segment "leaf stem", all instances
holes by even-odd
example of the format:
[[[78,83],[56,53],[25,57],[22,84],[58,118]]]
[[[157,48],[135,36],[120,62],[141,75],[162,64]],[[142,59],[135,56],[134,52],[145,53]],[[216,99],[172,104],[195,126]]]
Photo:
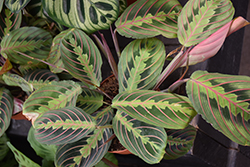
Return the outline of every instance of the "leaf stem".
[[[119,45],[117,38],[116,31],[117,33],[116,28],[113,32],[111,25],[110,24],[110,28],[113,41],[116,51],[118,57],[122,56],[121,55],[121,53]]]

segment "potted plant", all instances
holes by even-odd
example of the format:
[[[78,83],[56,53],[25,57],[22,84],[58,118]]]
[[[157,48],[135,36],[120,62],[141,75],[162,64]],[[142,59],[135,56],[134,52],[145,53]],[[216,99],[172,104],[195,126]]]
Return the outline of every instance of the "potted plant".
[[[43,165],[68,166],[93,166],[98,164],[101,159],[112,166],[112,155],[107,153],[111,144],[111,140],[116,136],[122,145],[135,155],[150,164],[158,163],[163,159],[174,159],[186,154],[190,149],[195,138],[196,130],[190,123],[196,114],[201,114],[206,121],[233,141],[243,145],[249,145],[248,117],[249,95],[249,77],[228,75],[203,71],[195,71],[190,78],[184,78],[186,72],[168,88],[159,90],[159,86],[179,67],[185,67],[187,72],[188,66],[204,61],[215,55],[222,45],[226,37],[238,29],[248,24],[241,16],[233,20],[234,8],[230,0],[216,1],[212,0],[208,1],[190,0],[182,7],[177,0],[159,0],[153,1],[139,0],[127,7],[125,0],[97,1],[66,1],[60,0],[52,1],[46,0],[29,2],[29,0],[12,2],[5,0],[5,7],[2,0],[2,12],[1,57],[2,66],[1,73],[1,118],[0,135],[4,134],[9,125],[15,104],[21,105],[20,101],[14,101],[12,89],[17,86],[26,94],[23,98],[23,115],[33,122],[27,139],[38,155],[45,159]],[[102,75],[102,59],[100,50],[108,60],[114,76],[113,82],[117,81],[118,87],[112,84],[109,89],[101,87]],[[164,44],[157,37],[159,34],[167,38],[177,38],[182,46],[166,54]],[[26,166],[40,166],[28,158],[7,142],[8,146],[14,153],[19,164]],[[97,31],[110,28],[118,60],[118,64],[103,34],[92,34]],[[120,48],[117,39],[117,33],[128,38],[135,39],[124,48]],[[174,90],[185,83],[187,96],[178,94]],[[169,64],[164,68],[165,59],[169,60]],[[115,22],[114,32],[110,25]],[[35,12],[36,6],[40,9]],[[22,16],[24,21],[21,27]]]

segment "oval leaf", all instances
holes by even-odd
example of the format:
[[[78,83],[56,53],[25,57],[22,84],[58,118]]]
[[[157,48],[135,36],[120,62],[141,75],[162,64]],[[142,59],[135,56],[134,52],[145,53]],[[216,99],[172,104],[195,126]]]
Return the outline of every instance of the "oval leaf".
[[[35,69],[37,70],[32,70],[27,73],[24,75],[24,79],[29,83],[33,85],[34,89],[38,89],[48,84],[53,81],[59,81],[59,79],[57,75],[51,72],[47,69]]]
[[[197,44],[204,40],[213,33],[232,20],[234,13],[234,8],[230,0],[189,0],[183,8],[178,19],[178,39],[180,43],[186,47]]]
[[[102,59],[100,53],[98,49],[92,40],[82,31],[78,29],[71,29],[71,30],[61,41],[60,45],[62,60],[65,67],[69,72],[71,75],[80,80],[91,85],[100,86],[101,79],[101,71]]]
[[[127,91],[120,93],[113,99],[112,103],[112,107],[116,108],[128,114],[132,117],[149,124],[161,127],[172,129],[180,129],[185,128],[196,114],[189,101],[186,97],[175,94],[169,93],[164,93],[148,90],[133,90],[131,91]]]
[[[39,59],[44,60],[47,58],[49,53],[52,40],[50,33],[40,28],[34,27],[23,27],[12,31],[5,36],[4,37],[1,43],[1,54],[6,55],[9,59],[11,61],[18,64],[23,64],[38,63],[39,61],[34,59]]]
[[[157,0],[153,1],[145,0],[139,0],[135,3],[134,3],[128,7],[118,19],[115,24],[118,32],[122,35],[127,37],[138,38],[142,38],[153,37],[158,35],[162,35],[168,38],[177,38],[177,20],[179,13],[182,8],[180,4],[177,0],[165,1],[167,0]]]
[[[151,89],[156,84],[157,78],[160,74],[162,70],[165,60],[165,54],[166,56],[164,44],[159,40],[155,38],[147,38],[149,39],[135,40],[126,46],[121,55],[118,66],[119,93],[125,90],[142,89]]]
[[[11,31],[19,28],[21,24],[22,18],[22,14],[21,12],[15,13],[10,13],[12,12],[8,9],[6,9],[4,8],[1,13],[0,25],[1,29],[0,30],[0,39],[1,41],[3,37]]]
[[[17,13],[25,7],[31,0],[5,0],[5,4],[13,13]]]
[[[55,161],[55,165],[58,166],[82,166],[89,167],[93,166],[99,162],[107,152],[111,143],[111,141],[107,143],[105,143],[112,135],[112,133],[110,129],[96,129],[95,131],[82,139],[74,143],[66,144],[59,146],[59,147],[56,154]]]
[[[250,103],[250,77],[244,76],[240,76],[228,75],[216,73],[209,73],[205,71],[197,71],[192,74],[191,79],[187,83],[187,92],[188,96],[197,112],[202,115],[207,122],[211,123],[213,127],[221,132],[233,141],[242,145],[250,145],[250,123],[249,121],[250,117],[249,113]]]
[[[88,33],[91,33],[103,29],[108,29],[113,21],[118,17],[119,11],[119,0],[111,0],[107,1],[99,0],[91,0],[85,1],[87,0],[72,1],[58,0],[54,1],[48,0],[42,0],[42,4],[43,8],[48,15],[54,20],[59,23],[68,27],[79,28],[83,30]]]
[[[2,161],[9,151],[9,146],[8,148],[7,143],[9,140],[6,134],[7,133],[4,133],[0,138],[0,151],[1,149],[0,156],[0,161]]]
[[[206,39],[197,45],[189,52],[188,56],[188,65],[193,65],[204,61],[214,56],[219,50],[223,44],[227,36],[231,33],[245,26],[250,23],[248,21],[241,17],[237,17],[237,18],[228,23],[221,28]],[[183,67],[187,65],[187,58],[183,58],[181,67]]]
[[[114,116],[114,112],[111,106],[107,106],[109,107],[104,108],[99,111],[98,111],[93,114],[92,114],[96,120],[97,121],[97,125],[100,126],[102,126],[108,124],[112,121]]]
[[[166,154],[164,155],[164,159],[175,159],[180,157],[186,154],[191,148],[195,139],[196,135],[196,130],[193,126],[189,125],[184,129],[176,130],[172,130],[168,129],[167,132],[168,138],[167,145],[166,150],[165,148]]]
[[[70,30],[65,30],[67,31],[63,31],[59,34],[54,37],[52,42],[51,49],[49,55],[48,59],[47,57],[47,62],[49,62],[49,63],[54,65],[57,67],[51,66],[49,66],[50,70],[55,73],[59,73],[63,71],[64,65],[61,59],[60,44],[61,41],[64,36],[67,35],[68,32],[70,32]],[[59,67],[61,68],[56,68]]]
[[[10,142],[7,142],[8,147],[9,147],[14,155],[16,160],[19,164],[19,166],[28,167],[40,167],[40,165],[38,165],[38,164],[34,162],[26,156],[21,152],[14,147]]]
[[[37,141],[35,137],[35,130],[33,126],[32,125],[29,131],[27,140],[36,153],[37,155],[48,161],[54,161],[54,157],[57,149],[59,147],[55,145],[53,145],[43,144]]]
[[[84,88],[82,88],[82,92],[78,97],[77,101],[76,106],[83,109],[86,113],[92,114],[94,112],[103,105],[103,95],[97,92],[90,89]]]
[[[0,136],[2,136],[9,126],[10,125],[11,117],[13,112],[13,108],[14,104],[13,97],[8,89],[7,89],[3,87],[1,88],[0,89]]]
[[[167,139],[167,135],[164,129],[159,127],[153,126],[143,122],[139,121],[134,118],[131,117],[127,114],[118,110],[113,120],[113,128],[114,132],[119,140],[123,146],[127,148],[130,152],[138,156],[146,162],[150,164],[152,164],[159,163],[161,159],[162,159],[165,152],[165,150]]]
[[[16,74],[6,73],[4,74],[3,75],[3,79],[6,84],[10,86],[19,86],[22,90],[26,92],[33,91],[33,85],[29,83],[23,78]]]
[[[49,111],[45,113],[34,122],[35,132],[35,137],[40,143],[58,145],[66,143],[71,143],[76,141],[86,136],[90,133],[95,130],[96,125],[96,121],[88,114],[83,111],[82,109],[76,107],[70,106],[72,107],[67,107],[56,110]]]
[[[76,83],[72,81],[62,81],[58,82],[54,81],[49,84],[33,92],[28,98],[25,102],[23,106],[23,114],[29,119],[33,121],[39,116],[47,111],[62,108],[68,106],[75,106],[78,95],[81,93],[81,86]]]

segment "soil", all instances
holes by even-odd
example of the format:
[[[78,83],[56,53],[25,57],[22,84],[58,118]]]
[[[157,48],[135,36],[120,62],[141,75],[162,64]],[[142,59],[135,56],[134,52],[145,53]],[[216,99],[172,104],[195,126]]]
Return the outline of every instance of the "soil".
[[[116,96],[117,95],[119,91],[119,87],[118,82],[115,77],[116,76],[112,75],[111,76],[105,79],[102,83],[100,87],[100,88],[112,98]],[[117,151],[126,149],[119,141],[117,137],[116,137],[112,140],[111,147],[110,145],[109,151]],[[112,100],[105,96],[104,97],[104,101],[110,104],[112,103]]]

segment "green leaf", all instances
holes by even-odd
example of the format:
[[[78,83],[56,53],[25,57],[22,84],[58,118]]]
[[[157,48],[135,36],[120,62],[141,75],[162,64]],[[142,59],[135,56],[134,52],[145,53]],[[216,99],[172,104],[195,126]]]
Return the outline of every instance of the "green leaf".
[[[127,7],[127,0],[119,0],[119,14],[123,13],[124,11]]]
[[[130,91],[125,91],[116,95],[112,102],[112,107],[113,107],[128,114],[132,117],[139,120],[149,124],[170,129],[181,129],[185,128],[196,114],[195,110],[194,110],[189,101],[186,97],[175,94],[169,93],[163,93],[150,90],[134,90]]]
[[[178,19],[178,39],[181,44],[187,47],[199,43],[204,40],[213,33],[232,20],[234,13],[234,8],[230,0],[189,0],[183,8]]]
[[[58,147],[59,146],[53,145],[51,145],[43,144],[37,141],[35,137],[35,130],[33,126],[32,125],[29,131],[28,136],[28,138],[27,139],[31,146],[35,151],[37,155],[41,157],[47,161],[54,161],[55,154]]]
[[[0,162],[3,160],[9,151],[9,147],[7,145],[7,141],[9,141],[9,140],[6,134],[4,133],[0,138],[0,151],[1,149],[0,154]]]
[[[103,95],[93,90],[85,88],[82,88],[82,92],[78,97],[76,105],[77,107],[81,108],[87,113],[91,114],[101,107],[103,104]]]
[[[91,115],[93,115],[97,122],[97,123],[98,126],[102,126],[108,124],[112,121],[114,116],[114,112],[111,106],[107,106],[109,107],[106,107],[102,109],[101,109],[93,114]]]
[[[135,40],[128,44],[122,52],[119,62],[118,67],[119,93],[126,90],[141,89],[151,89],[156,84],[157,78],[160,74],[162,70],[165,60],[165,54],[166,56],[164,44],[159,40],[155,38],[147,38],[149,39]]]
[[[5,36],[2,40],[1,45],[1,54],[2,54],[8,57],[10,61],[11,61],[18,64],[25,64],[38,63],[39,61],[34,59],[39,59],[44,60],[47,58],[49,53],[52,40],[50,33],[40,28],[34,27],[23,27],[12,31]]]
[[[250,120],[249,122],[250,117],[249,113],[250,103],[250,77],[244,76],[230,75],[215,73],[209,73],[205,71],[196,71],[191,75],[191,79],[187,83],[186,87],[188,96],[192,103],[196,111],[208,122],[216,129],[218,130],[233,141],[239,144],[250,146]]]
[[[17,13],[21,11],[19,10],[21,10],[32,0],[5,0],[5,4],[7,7],[8,8],[14,13]]]
[[[9,147],[15,156],[15,158],[19,164],[19,166],[26,167],[39,167],[41,166],[31,160],[26,156],[18,150],[9,142],[7,142],[8,147]]]
[[[2,136],[9,126],[10,124],[11,118],[13,111],[14,102],[13,101],[13,97],[8,89],[7,89],[3,87],[1,88],[0,89],[0,136]]]
[[[29,83],[23,78],[16,74],[6,73],[4,74],[3,75],[3,79],[6,84],[10,86],[19,86],[23,91],[28,92],[33,91],[33,85]]]
[[[0,34],[0,40],[11,31],[19,28],[21,24],[22,18],[22,14],[21,12],[17,13],[10,13],[12,12],[8,9],[6,9],[4,8],[1,13],[0,26],[1,27]]]
[[[63,81],[55,82],[57,81],[52,81],[52,82],[45,86],[33,92],[24,103],[23,106],[23,114],[28,118],[33,121],[42,114],[50,110],[53,110],[61,108],[68,106],[75,106],[78,95],[81,93],[81,86],[73,81]]]
[[[92,116],[86,113],[81,109],[76,107],[70,106],[71,107],[67,107],[55,110],[49,111],[45,113],[34,122],[35,132],[35,137],[40,143],[49,144],[53,144],[58,145],[66,143],[71,143],[76,141],[86,136],[90,133],[95,130],[96,126],[96,122]]]
[[[42,4],[43,8],[48,15],[54,20],[59,23],[68,27],[79,28],[83,30],[88,33],[91,33],[100,30],[109,28],[111,23],[118,17],[119,11],[119,0],[111,0],[107,1],[99,0],[91,0],[85,1],[87,0],[71,1],[59,0],[55,1],[47,0],[42,0]]]
[[[176,130],[167,129],[167,133],[168,137],[167,146],[165,150],[166,151],[164,157],[164,159],[175,159],[180,157],[184,155],[190,150],[193,145],[196,135],[196,130],[193,126],[189,125],[184,129]]]
[[[71,30],[68,34],[64,36],[60,43],[61,55],[62,60],[65,67],[69,72],[72,76],[82,81],[91,85],[100,86],[100,83],[102,79],[101,76],[101,70],[102,60],[101,55],[98,49],[94,43],[88,35],[87,35],[82,31],[78,29],[71,29]]]
[[[153,126],[143,122],[139,121],[134,118],[131,117],[127,114],[118,110],[113,120],[113,128],[114,132],[119,140],[123,146],[127,148],[130,152],[140,157],[141,159],[150,164],[155,164],[160,162],[163,157],[165,150],[167,139],[167,135],[164,129],[159,127]]]
[[[96,129],[95,131],[84,138],[74,143],[66,144],[59,146],[59,147],[56,154],[55,163],[56,166],[84,166],[88,167],[93,166],[98,163],[107,152],[110,146],[111,142],[110,140],[108,143],[104,144],[112,135],[112,131],[109,129]]]
[[[57,75],[51,72],[47,69],[37,69],[35,70],[31,70],[27,73],[25,74],[23,78],[30,84],[32,84],[34,89],[36,89],[36,90],[48,84],[53,81],[59,81],[59,79]]]
[[[60,69],[65,67],[64,66],[64,65],[61,58],[60,45],[61,40],[63,39],[65,35],[71,31],[70,29],[68,30],[62,31],[62,32],[54,37],[52,42],[51,49],[49,55],[48,59],[47,57],[47,62],[56,66],[56,67],[60,67],[62,68],[56,68],[52,66],[49,66],[50,70],[55,73],[60,73],[64,70]]]
[[[118,19],[115,23],[118,32],[122,35],[127,37],[138,38],[144,38],[153,37],[158,35],[162,35],[168,38],[177,38],[177,21],[179,13],[182,8],[180,4],[177,0],[157,0],[153,1],[145,0],[138,0],[127,8]]]
[[[2,11],[4,0],[0,0],[0,13]]]
[[[37,69],[46,69],[47,67],[47,65],[41,62],[40,63],[32,64],[28,64],[20,65],[18,68],[20,72],[24,75],[29,72]]]

